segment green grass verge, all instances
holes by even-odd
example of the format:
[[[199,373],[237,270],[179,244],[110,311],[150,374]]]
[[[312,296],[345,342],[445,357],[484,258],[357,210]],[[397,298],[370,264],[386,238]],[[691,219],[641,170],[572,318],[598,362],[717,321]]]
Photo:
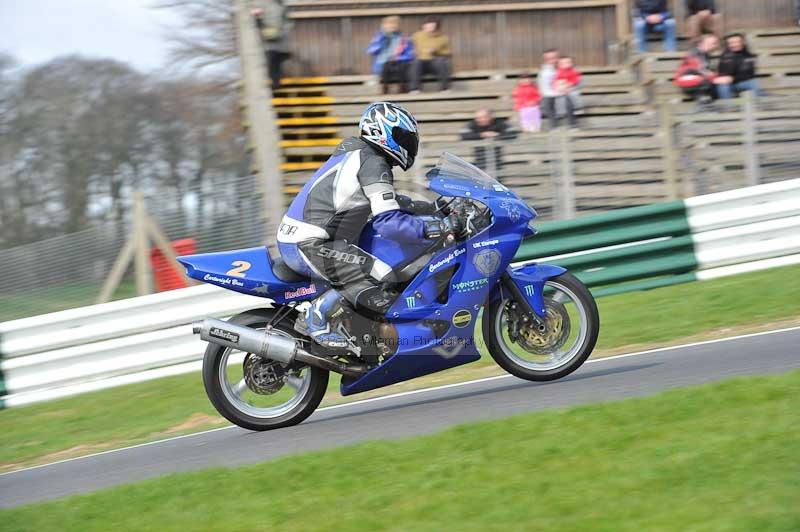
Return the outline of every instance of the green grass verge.
[[[191,374],[98,392],[29,407],[0,411],[0,470],[53,460],[223,425],[225,421],[218,416],[206,398],[199,375]],[[800,267],[796,266],[709,281],[602,298],[599,302],[602,326],[598,350],[609,354],[634,347],[680,341],[688,337],[723,327],[730,329],[720,334],[733,335],[739,331],[738,327],[749,327],[800,316]],[[487,357],[479,362],[443,373],[412,381],[406,385],[422,386],[480,377],[495,369],[493,361]],[[331,378],[331,391],[326,402],[338,397],[338,379]],[[389,387],[383,393],[397,391],[398,387]]]
[[[334,450],[301,455],[247,467],[182,474],[0,513],[4,530],[57,530],[71,531],[142,530],[384,530],[550,530],[658,531],[663,530],[795,531],[800,529],[800,461],[800,371],[780,376],[731,380],[706,386],[677,389],[651,397],[531,414],[498,421],[462,425],[431,436],[396,441],[372,442]]]

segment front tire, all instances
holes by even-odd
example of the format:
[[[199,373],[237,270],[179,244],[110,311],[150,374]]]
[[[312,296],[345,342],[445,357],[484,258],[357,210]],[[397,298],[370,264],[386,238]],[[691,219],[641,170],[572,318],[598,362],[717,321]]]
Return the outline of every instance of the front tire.
[[[301,365],[288,368],[279,363],[264,360],[259,357],[252,359],[253,355],[242,353],[223,346],[208,344],[203,361],[203,381],[208,398],[220,414],[231,422],[243,428],[256,431],[265,431],[298,424],[312,414],[324,397],[330,374],[323,369]],[[274,316],[274,309],[245,312],[228,320],[235,324],[263,330]],[[271,330],[291,337],[296,336],[291,319],[286,317]],[[256,384],[256,379],[265,379],[265,374],[270,381],[263,380]]]
[[[590,355],[595,346],[599,332],[599,314],[594,298],[584,284],[569,272],[546,281],[545,288],[546,330],[540,331],[532,321],[526,319],[513,300],[509,298],[499,298],[490,304],[484,313],[482,331],[489,352],[498,365],[514,376],[531,381],[551,381],[564,377],[579,368]]]

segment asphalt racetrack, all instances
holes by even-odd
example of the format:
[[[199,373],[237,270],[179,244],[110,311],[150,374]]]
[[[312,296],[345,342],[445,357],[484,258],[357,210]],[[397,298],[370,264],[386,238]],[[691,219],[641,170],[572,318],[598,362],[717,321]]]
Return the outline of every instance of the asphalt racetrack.
[[[362,441],[399,438],[434,432],[459,423],[505,417],[526,412],[648,395],[670,388],[699,384],[735,376],[776,374],[800,368],[800,327],[589,361],[576,372],[563,380],[543,384],[527,382],[507,375],[330,407],[321,409],[299,426],[262,433],[253,433],[234,426],[30,468],[0,475],[0,508],[47,500],[172,473],[224,466],[238,466],[311,450],[337,447]]]

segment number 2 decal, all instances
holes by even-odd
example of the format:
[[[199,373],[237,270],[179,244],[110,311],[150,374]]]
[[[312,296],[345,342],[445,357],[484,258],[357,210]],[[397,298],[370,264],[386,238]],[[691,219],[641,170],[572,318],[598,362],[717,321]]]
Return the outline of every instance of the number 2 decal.
[[[242,278],[246,277],[246,272],[252,267],[251,263],[244,261],[239,260],[234,262],[233,261],[231,265],[235,267],[226,272],[226,275],[235,277]]]

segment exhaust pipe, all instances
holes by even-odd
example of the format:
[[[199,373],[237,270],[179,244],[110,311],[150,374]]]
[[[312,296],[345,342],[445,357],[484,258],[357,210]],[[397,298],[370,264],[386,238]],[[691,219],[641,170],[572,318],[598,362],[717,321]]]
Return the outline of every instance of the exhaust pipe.
[[[207,318],[202,321],[193,323],[193,332],[200,335],[201,339],[207,342],[236,349],[255,354],[289,365],[295,360],[298,347],[294,339],[267,331],[261,331],[212,318]]]
[[[193,323],[193,334],[199,334],[201,339],[207,342],[251,353],[289,365],[295,361],[351,377],[358,377],[364,374],[369,370],[368,366],[357,364],[348,364],[329,358],[312,354],[304,350],[296,340],[285,336],[268,331],[259,331],[249,327],[234,324],[213,318],[207,318]]]

